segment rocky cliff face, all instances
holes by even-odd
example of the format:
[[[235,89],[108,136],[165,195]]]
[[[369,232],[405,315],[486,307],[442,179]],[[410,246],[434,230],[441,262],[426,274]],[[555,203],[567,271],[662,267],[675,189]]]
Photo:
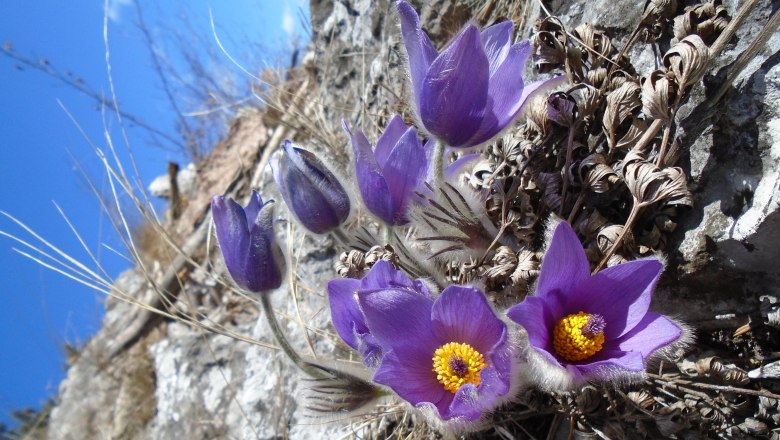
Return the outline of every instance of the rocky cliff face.
[[[273,196],[266,165],[270,154],[286,137],[326,152],[347,167],[346,139],[339,127],[341,117],[375,132],[380,121],[407,105],[408,90],[403,71],[402,45],[392,4],[385,0],[311,0],[312,42],[302,66],[293,72],[277,102],[289,112],[247,111],[234,122],[228,135],[198,167],[197,190],[179,219],[165,227],[191,261],[169,250],[166,261],[125,272],[116,281],[116,290],[147,304],[165,305],[151,284],[168,292],[175,314],[193,316],[194,327],[113,299],[108,301],[104,326],[72,362],[49,422],[50,439],[127,438],[333,438],[382,432],[381,419],[351,418],[324,420],[308,414],[301,399],[307,384],[277,351],[262,345],[274,343],[253,299],[239,296],[210,274],[225,274],[209,230],[209,201],[212,194],[224,193],[241,198],[257,186]],[[757,319],[761,295],[779,297],[780,197],[780,34],[773,35],[764,49],[745,68],[713,112],[705,113],[705,100],[721,86],[730,67],[778,4],[763,0],[752,14],[680,113],[684,136],[678,141],[689,149],[683,161],[691,177],[694,207],[683,214],[667,248],[672,250],[658,303],[660,309],[673,312],[704,331],[735,327]],[[350,356],[333,335],[323,285],[336,274],[332,268],[336,251],[330,239],[307,237],[288,227],[286,239],[294,276],[272,296],[281,321],[301,353],[324,359]],[[434,0],[415,4],[432,38],[440,44],[472,16],[484,25],[509,17],[522,24],[519,35],[527,37],[535,20],[543,14],[536,2]],[[605,2],[553,1],[547,6],[569,26],[589,22],[610,32],[616,42],[625,39],[642,14],[641,4],[627,0]],[[652,67],[657,55],[652,46],[640,45],[628,54],[637,67]],[[727,0],[724,5],[733,13],[741,1]]]

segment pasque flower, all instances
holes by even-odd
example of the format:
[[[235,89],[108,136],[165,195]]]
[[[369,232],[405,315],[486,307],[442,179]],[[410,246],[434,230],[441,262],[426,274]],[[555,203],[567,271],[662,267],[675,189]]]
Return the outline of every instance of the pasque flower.
[[[435,301],[421,282],[409,280],[402,272],[394,270],[387,262],[379,261],[364,280],[335,280],[328,284],[334,325],[341,336],[351,347],[360,346],[359,337],[374,344],[382,353],[373,380],[389,387],[405,400],[442,420],[455,424],[475,422],[510,396],[510,381],[513,376],[514,354],[508,339],[506,325],[494,314],[480,289],[463,286],[448,286]]]
[[[350,201],[347,192],[335,176],[315,154],[297,146],[290,141],[286,139],[281,154],[271,164],[274,178],[289,209],[304,227],[315,233],[324,234],[340,226],[348,218],[350,211]]]
[[[469,147],[484,143],[503,130],[518,114],[529,96],[548,81],[540,81],[525,85],[521,75],[526,60],[532,51],[528,41],[512,44],[513,25],[512,21],[503,21],[481,31],[473,24],[468,24],[440,54],[422,29],[418,14],[408,3],[400,0],[397,5],[399,10],[402,34],[408,57],[415,112],[420,122],[431,135],[453,147]]]
[[[285,267],[284,257],[278,244],[275,240],[273,229],[273,201],[263,202],[259,194],[253,190],[247,205],[244,209],[232,199],[217,195],[212,199],[211,208],[217,237],[227,269],[237,285],[250,291],[259,292],[274,289],[280,286]]]
[[[357,292],[362,291],[389,290],[405,290],[430,299],[431,295],[426,285],[419,280],[412,280],[399,270],[395,270],[389,262],[381,260],[376,262],[369,272],[360,280],[348,278],[331,280],[328,284],[327,288],[331,311],[332,322],[337,332],[345,343],[362,354],[364,364],[371,367],[378,366],[383,354],[382,348],[370,332],[358,303]]]
[[[351,138],[355,161],[357,182],[364,202],[369,211],[390,225],[400,225],[408,223],[407,214],[408,205],[415,191],[428,176],[431,148],[424,148],[414,127],[407,127],[402,118],[397,114],[391,120],[378,140],[374,150],[362,131],[356,129],[354,134],[343,120],[342,125]]]
[[[554,373],[545,376],[548,387],[569,388],[587,381],[628,381],[644,372],[648,358],[659,350],[680,339],[682,332],[681,327],[665,316],[648,311],[654,287],[663,269],[662,263],[655,259],[637,260],[607,268],[592,276],[586,255],[577,236],[567,223],[562,222],[557,227],[543,261],[535,294],[509,310],[508,316],[527,330],[529,343],[538,354],[553,367]]]

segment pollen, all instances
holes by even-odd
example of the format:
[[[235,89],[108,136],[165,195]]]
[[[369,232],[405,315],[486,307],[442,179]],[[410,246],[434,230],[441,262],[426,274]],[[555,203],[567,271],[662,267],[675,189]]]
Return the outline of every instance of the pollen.
[[[480,373],[487,365],[482,354],[466,343],[461,343],[451,342],[441,346],[434,352],[433,361],[433,370],[437,375],[437,380],[443,385],[445,389],[455,394],[460,387],[467,383],[479,385],[480,381]]]
[[[588,359],[601,350],[604,342],[604,334],[605,322],[603,316],[596,314],[589,314],[581,311],[574,314],[570,314],[558,321],[553,330],[553,346],[557,355],[566,360],[574,362]]]

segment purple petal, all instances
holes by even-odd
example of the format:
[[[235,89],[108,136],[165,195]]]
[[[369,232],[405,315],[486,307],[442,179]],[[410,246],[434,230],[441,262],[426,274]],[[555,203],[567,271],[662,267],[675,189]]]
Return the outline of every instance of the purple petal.
[[[383,173],[392,198],[393,224],[400,225],[408,222],[406,215],[409,202],[415,189],[422,184],[428,172],[429,166],[423,146],[418,138],[415,128],[411,126],[401,137],[385,163],[383,169]]]
[[[379,167],[383,169],[385,168],[385,164],[391,152],[398,142],[402,135],[406,132],[408,128],[400,115],[395,115],[388,124],[377,142],[374,152],[374,156]]]
[[[250,201],[244,209],[245,214],[247,221],[250,226],[255,220],[262,207],[265,206],[258,192],[253,190],[250,196]]]
[[[550,352],[552,349],[550,336],[557,320],[562,317],[557,315],[553,316],[550,309],[546,304],[550,300],[534,296],[527,296],[522,302],[510,308],[507,315],[511,320],[520,325],[525,329],[528,335],[529,343],[534,347]]]
[[[513,23],[510,19],[491,26],[481,32],[481,37],[490,66],[489,71],[491,78],[499,66],[503,63],[510,51],[513,28]],[[516,72],[519,75],[522,70],[522,65],[520,70]]]
[[[226,199],[222,196],[215,196],[212,200],[212,213],[217,236],[226,266],[231,276],[239,286],[246,287],[246,274],[244,270],[244,265],[249,245],[249,231],[245,213],[241,206],[232,199]]]
[[[381,346],[373,335],[369,333],[357,333],[356,330],[358,346],[357,349],[363,358],[363,364],[372,369],[378,367],[383,357],[383,351]]]
[[[450,407],[450,417],[463,417],[469,420],[476,420],[483,416],[485,412],[494,409],[498,399],[506,394],[509,390],[509,385],[504,378],[500,377],[495,368],[487,367],[480,372],[480,384],[478,387],[471,384],[464,385],[458,390]]]
[[[350,209],[349,197],[340,182],[314,154],[296,146],[291,141],[286,140],[283,146],[283,153],[278,160],[272,163],[272,171],[286,203],[289,209],[306,228],[315,233],[326,233],[337,227],[347,219]]]
[[[394,269],[391,263],[383,260],[378,260],[368,273],[361,281],[361,290],[379,290],[387,288],[404,288],[413,290],[426,297],[431,297],[428,289],[420,282],[416,280],[411,280],[404,272]]]
[[[451,146],[457,147],[462,146],[470,139],[479,127],[484,115],[488,96],[489,63],[483,49],[478,29],[470,24],[456,38],[432,63],[423,82],[418,101],[420,117],[426,129]]]
[[[573,288],[589,278],[589,264],[583,248],[579,239],[567,222],[561,222],[556,228],[549,246],[543,258],[541,269],[535,295],[545,300],[552,293],[557,291],[567,295],[572,292]],[[555,319],[563,318],[559,316]]]
[[[607,268],[579,284],[573,292],[567,296],[567,303],[564,307],[567,313],[575,313],[581,310],[590,313],[596,313],[602,315],[607,323],[604,333],[607,341],[618,338],[634,328],[645,316],[648,310],[654,286],[660,276],[663,266],[659,261],[649,259],[632,261]]]
[[[500,339],[505,329],[505,324],[495,314],[487,302],[483,293],[476,288],[451,285],[445,289],[433,305],[431,316],[433,330],[439,341],[466,343],[486,356]]]
[[[525,41],[512,46],[504,61],[490,78],[488,92],[488,102],[486,114],[477,132],[468,143],[477,145],[487,141],[505,128],[509,123],[513,121],[520,111],[525,101],[523,97],[524,93],[524,82],[521,75],[525,62],[531,51],[530,42]]]
[[[392,196],[386,180],[375,158],[369,142],[361,130],[356,130],[354,136],[346,123],[342,121],[343,128],[348,132],[352,143],[358,186],[365,205],[371,212],[387,223],[393,224],[394,214]]]
[[[626,370],[636,372],[644,371],[646,367],[641,354],[638,352],[625,352],[617,350],[603,350],[595,356],[598,360],[586,364],[572,365],[587,379],[595,379],[603,381],[609,380],[614,378],[615,370]]]
[[[360,280],[350,279],[334,279],[328,282],[327,289],[331,313],[331,319],[334,327],[341,338],[346,344],[355,349],[359,348],[356,333],[367,333],[368,331],[363,315],[359,307],[356,296],[356,292],[360,286]]]
[[[431,64],[436,58],[438,53],[427,35],[422,29],[418,14],[410,5],[403,1],[398,1],[398,8],[400,19],[402,35],[407,53],[414,95],[419,99],[421,88],[426,74]]]
[[[403,289],[384,289],[372,291],[358,291],[358,300],[365,316],[365,321],[371,333],[385,350],[392,349],[406,361],[413,360],[427,362],[429,371],[432,367],[432,358],[434,351],[442,344],[435,338],[431,323],[431,310],[433,303],[430,299],[416,292]]]
[[[414,405],[429,403],[433,404],[438,410],[441,417],[446,419],[449,415],[449,408],[454,396],[439,383],[432,369],[432,362],[429,358],[427,362],[405,358],[394,351],[390,351],[385,354],[381,364],[373,377],[374,381],[392,388],[397,394]]]
[[[655,351],[679,339],[682,332],[678,326],[666,317],[653,312],[648,312],[645,316],[635,327],[620,338],[616,343],[618,349],[624,351],[632,351],[641,353],[645,360]]]
[[[263,205],[253,222],[250,229],[248,248],[246,258],[242,263],[246,279],[246,288],[251,291],[258,292],[274,289],[280,287],[286,263],[280,248],[274,237],[273,227],[274,203],[270,201]]]
[[[535,94],[537,91],[544,90],[554,87],[561,83],[565,81],[565,76],[561,75],[553,78],[538,81],[525,85],[523,91],[521,98],[520,97],[521,107],[525,104],[531,96]]]
[[[446,167],[444,171],[445,180],[452,181],[456,177],[463,172],[470,166],[475,162],[481,158],[481,153],[472,153],[463,155],[451,164]]]

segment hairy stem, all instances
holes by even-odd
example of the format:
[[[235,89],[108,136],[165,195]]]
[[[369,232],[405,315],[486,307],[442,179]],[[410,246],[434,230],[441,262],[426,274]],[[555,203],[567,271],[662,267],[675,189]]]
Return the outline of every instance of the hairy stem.
[[[442,188],[444,184],[444,166],[443,168],[444,153],[446,146],[441,140],[437,140],[434,147],[433,155],[432,159],[433,163],[433,167],[434,183],[435,188]]]
[[[393,237],[394,236],[393,225],[386,223],[383,226],[384,238],[385,244],[387,244],[392,245]]]
[[[322,378],[327,377],[320,371],[309,367],[307,363],[303,362],[300,356],[289,343],[276,318],[270,302],[270,296],[269,292],[263,292],[259,294],[261,301],[268,324],[276,341],[282,350],[287,356],[297,367],[310,376],[316,378]]]
[[[598,272],[606,265],[609,260],[621,246],[624,239],[629,230],[631,229],[637,217],[640,209],[644,206],[635,199],[630,213],[619,235],[613,244],[593,271],[593,275]]]
[[[559,208],[559,215],[563,216],[564,207],[567,194],[568,180],[569,168],[571,164],[573,152],[573,142],[576,131],[577,125],[575,121],[569,128],[567,143],[566,157],[563,172],[561,195],[561,205]]]

